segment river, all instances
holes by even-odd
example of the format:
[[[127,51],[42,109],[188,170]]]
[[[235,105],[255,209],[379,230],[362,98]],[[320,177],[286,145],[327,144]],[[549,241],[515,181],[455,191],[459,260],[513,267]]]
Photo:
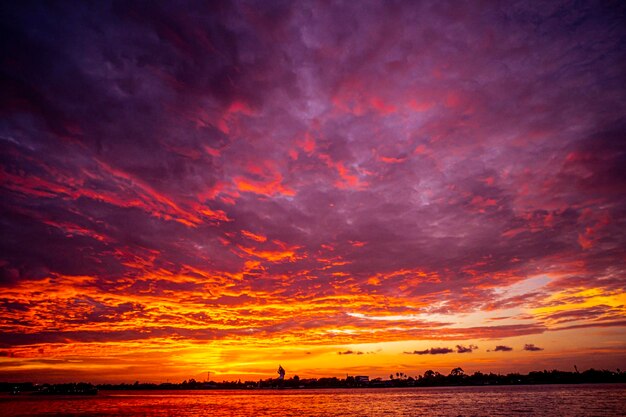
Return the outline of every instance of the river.
[[[23,395],[15,396],[4,395],[0,397],[0,408],[2,416],[11,417],[57,416],[84,417],[88,416],[103,417],[115,416],[138,417],[179,417],[291,416],[295,417],[318,416],[338,417],[393,416],[608,416],[624,416],[626,412],[626,384],[598,384],[594,385],[557,385],[412,388],[368,389],[280,390],[225,391],[103,391],[96,396],[74,397],[54,397]]]

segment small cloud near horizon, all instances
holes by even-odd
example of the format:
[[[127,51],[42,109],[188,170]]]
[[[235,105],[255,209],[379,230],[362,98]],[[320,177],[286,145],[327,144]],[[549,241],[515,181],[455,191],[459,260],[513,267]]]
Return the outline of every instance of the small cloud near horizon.
[[[533,344],[525,344],[525,345],[523,350],[528,351],[541,351],[545,349],[538,347]]]
[[[350,355],[354,354],[357,355],[361,355],[364,353],[360,351],[356,351],[348,350],[347,351],[341,352],[337,352],[338,355]]]
[[[498,351],[505,352],[509,352],[513,350],[513,348],[508,346],[502,345],[497,345],[493,351],[494,352],[500,352]],[[488,352],[491,352],[491,350],[488,350]]]
[[[426,350],[418,351],[416,350],[412,352],[403,352],[406,354],[427,355],[426,354],[434,355],[439,354],[446,354],[454,352],[453,349],[447,348],[431,348]]]
[[[456,345],[457,353],[470,353],[479,348],[475,345],[470,345],[467,347],[460,345]]]

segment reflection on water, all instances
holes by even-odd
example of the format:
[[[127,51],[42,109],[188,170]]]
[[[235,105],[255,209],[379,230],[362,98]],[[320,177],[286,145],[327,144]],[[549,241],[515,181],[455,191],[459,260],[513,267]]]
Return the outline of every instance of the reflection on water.
[[[327,416],[331,417],[342,416],[503,416],[622,416],[626,407],[626,384],[611,385],[575,385],[479,387],[417,388],[389,389],[367,389],[252,391],[152,391],[102,392],[96,397],[68,397],[0,396],[0,408],[3,416],[125,416],[129,417],[202,416],[220,417],[225,416]]]

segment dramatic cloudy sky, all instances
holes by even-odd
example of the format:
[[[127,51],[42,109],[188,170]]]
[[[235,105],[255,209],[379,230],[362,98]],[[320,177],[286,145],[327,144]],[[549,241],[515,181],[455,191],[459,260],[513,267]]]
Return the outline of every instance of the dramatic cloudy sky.
[[[379,1],[87,2],[7,1],[0,5],[1,94],[0,105],[0,379],[121,381],[201,378],[210,370],[215,379],[274,377],[278,363],[302,377],[354,373],[380,377],[399,370],[415,376],[431,368],[447,374],[452,367],[506,372],[550,368],[616,368],[626,362],[626,38],[624,2],[445,2]]]

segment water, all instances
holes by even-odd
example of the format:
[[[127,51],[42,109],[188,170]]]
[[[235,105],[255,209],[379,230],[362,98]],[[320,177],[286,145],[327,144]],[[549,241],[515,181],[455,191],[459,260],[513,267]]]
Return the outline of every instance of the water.
[[[574,385],[420,388],[376,389],[221,391],[107,391],[93,397],[0,396],[0,414],[7,417],[18,416],[30,417],[37,416],[103,417],[116,416],[136,417],[205,416],[217,417],[236,416],[292,416],[299,417],[312,416],[345,417],[368,416],[610,416],[626,416],[626,384],[606,385]]]

